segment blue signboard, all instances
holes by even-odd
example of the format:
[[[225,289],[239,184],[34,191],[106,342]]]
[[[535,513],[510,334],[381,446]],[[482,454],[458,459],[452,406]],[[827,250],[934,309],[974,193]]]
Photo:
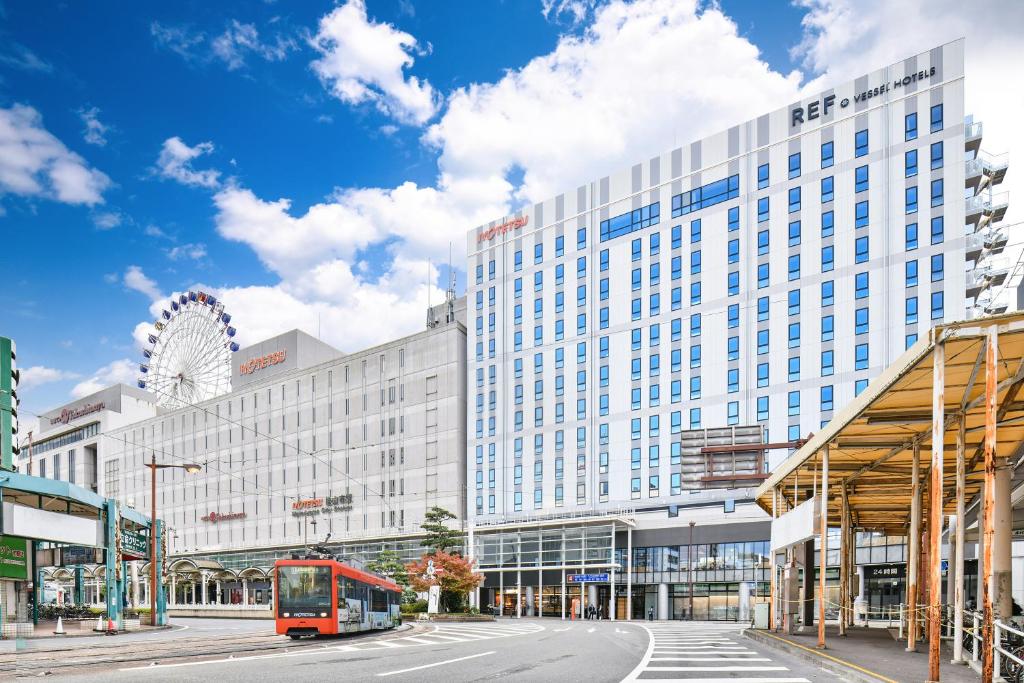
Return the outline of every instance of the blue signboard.
[[[609,582],[609,573],[602,573],[600,574],[569,574],[566,576],[567,582],[572,583]]]

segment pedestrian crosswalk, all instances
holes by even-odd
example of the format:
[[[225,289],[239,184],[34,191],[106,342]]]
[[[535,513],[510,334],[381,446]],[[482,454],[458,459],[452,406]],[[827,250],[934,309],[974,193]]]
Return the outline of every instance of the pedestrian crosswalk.
[[[684,681],[688,683],[810,683],[807,678],[796,676],[787,667],[767,656],[742,635],[742,625],[696,622],[659,622],[642,625],[650,637],[648,649],[643,659],[623,683],[634,681]]]
[[[530,622],[506,624],[507,623],[446,623],[430,625],[430,630],[413,635],[349,643],[336,648],[348,651],[362,651],[432,645],[442,645],[468,641],[487,640],[531,634],[544,630],[544,625]]]

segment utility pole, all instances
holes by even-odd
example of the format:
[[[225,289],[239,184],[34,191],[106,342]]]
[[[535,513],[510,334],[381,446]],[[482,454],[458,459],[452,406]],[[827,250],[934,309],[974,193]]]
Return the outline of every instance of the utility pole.
[[[693,533],[695,521],[691,520],[689,523],[689,535],[688,558],[689,590],[689,615],[690,621],[693,621],[694,610],[693,597],[694,586],[693,545]]]

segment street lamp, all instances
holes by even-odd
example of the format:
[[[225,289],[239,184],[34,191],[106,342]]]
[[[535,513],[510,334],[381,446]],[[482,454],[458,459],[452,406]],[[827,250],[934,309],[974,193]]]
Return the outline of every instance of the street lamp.
[[[157,469],[182,469],[191,475],[202,471],[202,465],[193,463],[183,464],[156,464],[155,451],[151,456],[151,462],[145,465],[150,469],[151,479],[151,517],[150,540],[151,547],[150,560],[150,591],[151,625],[157,627],[157,596],[159,589],[157,581],[157,557],[156,530],[157,518],[156,475]]]

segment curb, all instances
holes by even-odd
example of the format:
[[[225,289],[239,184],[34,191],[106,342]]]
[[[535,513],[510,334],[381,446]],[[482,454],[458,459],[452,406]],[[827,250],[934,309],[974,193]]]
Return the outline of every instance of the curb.
[[[893,679],[875,673],[834,656],[790,642],[784,639],[762,631],[751,629],[745,629],[744,635],[754,641],[772,648],[779,650],[813,664],[819,668],[843,680],[858,683],[899,683]]]

